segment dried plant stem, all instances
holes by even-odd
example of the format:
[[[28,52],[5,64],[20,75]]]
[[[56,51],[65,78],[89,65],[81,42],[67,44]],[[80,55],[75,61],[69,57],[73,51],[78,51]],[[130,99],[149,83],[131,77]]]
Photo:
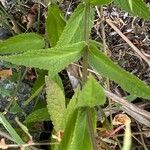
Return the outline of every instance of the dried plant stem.
[[[10,148],[16,148],[20,147],[23,148],[32,146],[36,146],[47,145],[55,145],[60,143],[56,142],[53,142],[55,143],[36,143],[22,144],[7,144],[7,147]]]
[[[106,19],[105,21],[120,35],[124,41],[126,41],[131,48],[144,60],[145,60],[145,61],[150,67],[150,61],[137,47],[123,34],[113,23],[111,19]]]
[[[148,148],[146,146],[143,135],[144,134],[140,133],[141,140],[144,150],[148,150]],[[138,122],[137,121],[137,125],[140,132],[142,132],[141,128]]]
[[[122,105],[122,109],[131,116],[138,121],[143,124],[145,124],[145,125],[150,127],[150,112],[147,111],[140,108],[135,105],[130,103],[124,99],[106,90],[105,91],[106,96],[110,98],[114,101]]]

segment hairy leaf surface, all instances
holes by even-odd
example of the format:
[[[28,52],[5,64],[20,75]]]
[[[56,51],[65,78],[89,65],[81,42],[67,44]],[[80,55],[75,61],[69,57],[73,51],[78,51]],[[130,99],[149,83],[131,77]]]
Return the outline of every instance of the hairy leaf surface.
[[[51,48],[47,49],[43,49],[35,51],[29,51],[22,54],[13,55],[9,56],[1,56],[0,59],[3,60],[13,63],[13,64],[22,65],[29,67],[33,67],[41,69],[49,70],[52,78],[55,74],[63,69],[72,62],[77,61],[82,55],[82,49],[84,48],[85,44],[84,42],[80,42],[75,44],[65,46],[63,47]]]
[[[90,76],[89,77],[82,90],[79,94],[79,100],[77,106],[78,107],[85,107],[85,106],[89,107],[93,107],[97,105],[103,105],[105,103],[106,99],[103,89],[100,85],[94,78],[95,77]]]
[[[109,78],[117,83],[125,90],[131,94],[138,97],[142,97],[148,99],[150,99],[150,87],[149,87],[140,80],[135,76],[122,69],[122,68],[115,64],[106,56],[95,47],[91,46],[90,49],[89,58],[89,62],[90,64],[96,71],[104,76]]]
[[[101,5],[108,4],[112,2],[112,0],[88,0],[90,4],[91,3],[93,5]]]
[[[44,38],[37,34],[33,33],[22,33],[24,34],[20,34],[10,38],[2,42],[0,42],[0,54],[7,54],[18,53],[23,52],[29,50],[35,50],[39,49],[44,48],[45,45]]]
[[[34,111],[26,117],[25,123],[40,122],[45,121],[49,121],[50,120],[50,116],[48,112],[48,109],[46,108],[40,108],[42,109],[38,109]]]
[[[84,41],[84,25],[85,27],[84,22],[85,12],[85,8],[83,4],[79,4],[78,6],[71,16],[66,25],[63,32],[62,33],[57,44],[57,46],[61,46],[66,45],[70,43],[74,43],[82,41]],[[90,23],[89,25],[89,29],[90,31],[93,23],[92,22],[94,14],[94,11],[91,7],[90,14],[89,13],[88,17]]]
[[[64,94],[60,87],[59,88],[58,84],[51,80],[50,78],[46,77],[45,82],[46,80],[46,86],[47,100],[46,98],[47,102],[47,106],[49,114],[54,126],[54,128],[56,131],[63,130],[63,122],[64,124],[63,120],[64,114],[66,108],[65,107],[65,99]]]
[[[136,16],[138,16],[147,20],[150,20],[150,10],[143,0],[114,0],[114,4],[115,4],[119,7],[128,12]]]
[[[61,34],[64,28],[66,23],[65,22],[63,18],[62,18],[63,16],[58,6],[59,5],[53,4],[51,4],[48,9],[48,16],[46,22],[46,29],[48,33],[48,36],[51,46],[54,47],[58,41]]]

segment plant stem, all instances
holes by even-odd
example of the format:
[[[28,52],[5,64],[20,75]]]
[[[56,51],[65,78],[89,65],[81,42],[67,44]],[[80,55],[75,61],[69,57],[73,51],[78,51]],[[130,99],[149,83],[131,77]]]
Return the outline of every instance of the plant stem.
[[[87,44],[88,45],[84,48],[83,61],[83,79],[82,77],[83,81],[83,85],[84,85],[87,79],[88,73],[88,50],[89,36],[89,18],[88,18],[90,11],[90,4],[86,3],[85,10],[84,25],[84,37],[85,41]]]
[[[93,150],[97,150],[97,145],[96,144],[94,130],[92,120],[92,114],[91,110],[92,112],[91,108],[88,107],[87,110],[87,120],[89,131],[90,137],[92,142]]]
[[[88,53],[89,37],[89,24],[90,4],[88,3],[86,3],[85,8],[84,26],[84,37],[85,41],[87,44],[88,45],[84,48],[83,61],[83,70],[82,85],[84,86],[85,83],[87,79],[88,73]],[[97,150],[97,148],[95,140],[94,129],[92,121],[92,115],[90,107],[89,109],[88,107],[86,111],[87,115],[87,121],[89,132],[89,133],[91,140],[93,148],[93,150]]]

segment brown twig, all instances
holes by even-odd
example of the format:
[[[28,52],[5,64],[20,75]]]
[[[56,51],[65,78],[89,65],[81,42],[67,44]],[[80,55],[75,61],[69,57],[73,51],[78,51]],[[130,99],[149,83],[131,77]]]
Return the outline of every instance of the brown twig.
[[[55,143],[36,143],[22,144],[7,144],[7,147],[10,148],[16,148],[20,147],[23,148],[32,146],[36,146],[47,145],[55,145],[60,143],[56,142],[53,142]]]
[[[105,91],[106,96],[110,98],[114,101],[122,105],[122,109],[128,114],[138,121],[139,122],[145,125],[150,127],[150,112],[147,111],[140,108],[133,104],[118,96],[106,90]]]
[[[124,41],[126,41],[131,48],[144,60],[145,60],[145,61],[150,67],[150,61],[137,47],[123,34],[113,23],[111,19],[106,19],[105,21],[120,35]]]

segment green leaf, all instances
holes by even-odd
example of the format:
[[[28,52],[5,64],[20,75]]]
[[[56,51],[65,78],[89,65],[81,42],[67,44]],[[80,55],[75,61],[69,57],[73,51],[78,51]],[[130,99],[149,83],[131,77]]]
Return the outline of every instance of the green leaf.
[[[75,109],[74,112],[70,116],[65,129],[64,135],[59,147],[59,150],[92,150],[92,145],[88,129],[87,120],[87,108],[81,108],[79,109]],[[94,108],[92,110],[92,118],[94,130],[96,129],[96,114]]]
[[[143,0],[114,0],[114,4],[126,11],[132,14],[133,15],[138,16],[145,19],[146,20],[150,20],[150,10]]]
[[[73,115],[69,116],[69,119],[65,128],[64,135],[62,140],[59,146],[58,150],[72,150],[70,149],[69,148],[72,141],[72,139],[74,132],[76,122],[78,113],[78,112],[77,108],[72,114]]]
[[[17,144],[25,144],[17,133],[14,129],[2,114],[0,112],[0,123],[3,124],[3,125],[5,128],[9,133],[14,140]]]
[[[123,98],[130,102],[134,101],[134,100],[138,97],[133,95],[129,95]]]
[[[89,107],[93,107],[97,105],[103,105],[105,103],[106,99],[103,89],[100,85],[94,78],[95,77],[90,76],[89,77],[82,90],[79,94],[79,100],[77,106],[78,107],[83,107],[87,106]]]
[[[49,114],[54,126],[54,128],[56,131],[56,132],[63,129],[64,128],[64,124],[63,120],[64,114],[66,108],[65,107],[65,99],[64,94],[60,87],[59,88],[58,84],[53,81],[48,77],[47,76],[45,80],[46,84],[46,86],[47,100],[46,98],[47,102],[47,106]]]
[[[48,36],[51,46],[54,47],[58,41],[61,34],[64,28],[66,23],[65,22],[63,18],[61,17],[63,16],[59,8],[56,4],[51,4],[48,9],[48,16],[46,22],[46,29],[48,33]]]
[[[74,132],[70,146],[68,150],[91,150],[93,149],[91,140],[88,129],[87,120],[87,112],[85,107],[84,109],[80,109],[78,110],[78,114],[74,130]],[[94,116],[91,117],[93,118],[90,118],[94,121],[95,121],[97,120],[93,120],[96,117]],[[95,115],[97,113],[93,114]],[[96,124],[96,122],[93,123]]]
[[[122,69],[122,68],[115,64],[106,56],[100,51],[95,47],[94,46],[90,46],[89,58],[89,62],[90,64],[96,71],[104,76],[109,78],[117,83],[125,90],[134,96],[141,97],[148,99],[150,99],[150,87],[148,87],[145,83],[140,80],[135,76]]]
[[[78,87],[75,92],[75,93],[67,106],[67,109],[65,110],[64,119],[65,117],[64,121],[65,123],[64,124],[65,128],[67,124],[70,117],[70,115],[71,117],[77,107],[76,106],[78,100],[79,92],[80,92]]]
[[[57,46],[61,46],[66,45],[70,43],[74,43],[82,41],[84,41],[84,26],[85,10],[85,6],[83,4],[79,4],[78,6],[71,16],[66,25],[63,32],[62,33],[57,44]],[[90,14],[89,13],[88,17],[90,23],[89,26],[89,30],[91,30],[93,22],[94,11],[91,7]]]
[[[6,96],[10,96],[11,94],[11,92],[10,91],[5,89],[4,87],[0,85],[0,95]]]
[[[90,4],[91,3],[93,5],[101,5],[108,4],[112,2],[112,0],[88,0]]]
[[[64,91],[64,89],[62,81],[59,75],[57,74],[50,79],[55,82],[56,84],[57,82],[57,85],[62,89],[60,90]],[[48,76],[51,77],[51,73],[49,71]]]
[[[32,88],[31,95],[24,103],[24,106],[27,106],[34,98],[40,94],[44,87],[45,83],[45,76],[47,73],[47,71],[43,70],[37,70],[38,77],[37,78]]]
[[[19,126],[24,132],[25,133],[26,133],[31,141],[32,137],[30,133],[29,134],[29,130],[22,122],[21,123],[17,117],[16,116],[15,120]]]
[[[9,112],[12,114],[22,113],[26,114],[25,113],[23,110],[16,101],[14,101],[11,107]]]
[[[0,42],[0,54],[6,54],[19,53],[29,50],[35,50],[43,48],[45,45],[44,39],[40,35],[33,33],[22,33],[24,34],[20,34],[10,38],[9,39],[2,42]]]
[[[34,98],[40,94],[44,87],[44,84],[40,86],[28,99],[24,102],[24,106],[27,106]]]
[[[43,49],[35,51],[29,51],[22,54],[13,55],[9,56],[1,56],[0,59],[3,60],[13,63],[13,64],[22,65],[29,67],[33,67],[41,69],[49,70],[50,73],[52,78],[55,74],[63,69],[72,62],[76,61],[81,57],[82,53],[82,49],[84,48],[85,44],[85,42],[80,42],[75,44],[69,45],[62,47]]]
[[[48,109],[46,108],[42,108],[38,109],[34,111],[25,118],[27,119],[23,122],[28,123],[36,122],[49,121],[50,120],[50,116],[48,112]]]

